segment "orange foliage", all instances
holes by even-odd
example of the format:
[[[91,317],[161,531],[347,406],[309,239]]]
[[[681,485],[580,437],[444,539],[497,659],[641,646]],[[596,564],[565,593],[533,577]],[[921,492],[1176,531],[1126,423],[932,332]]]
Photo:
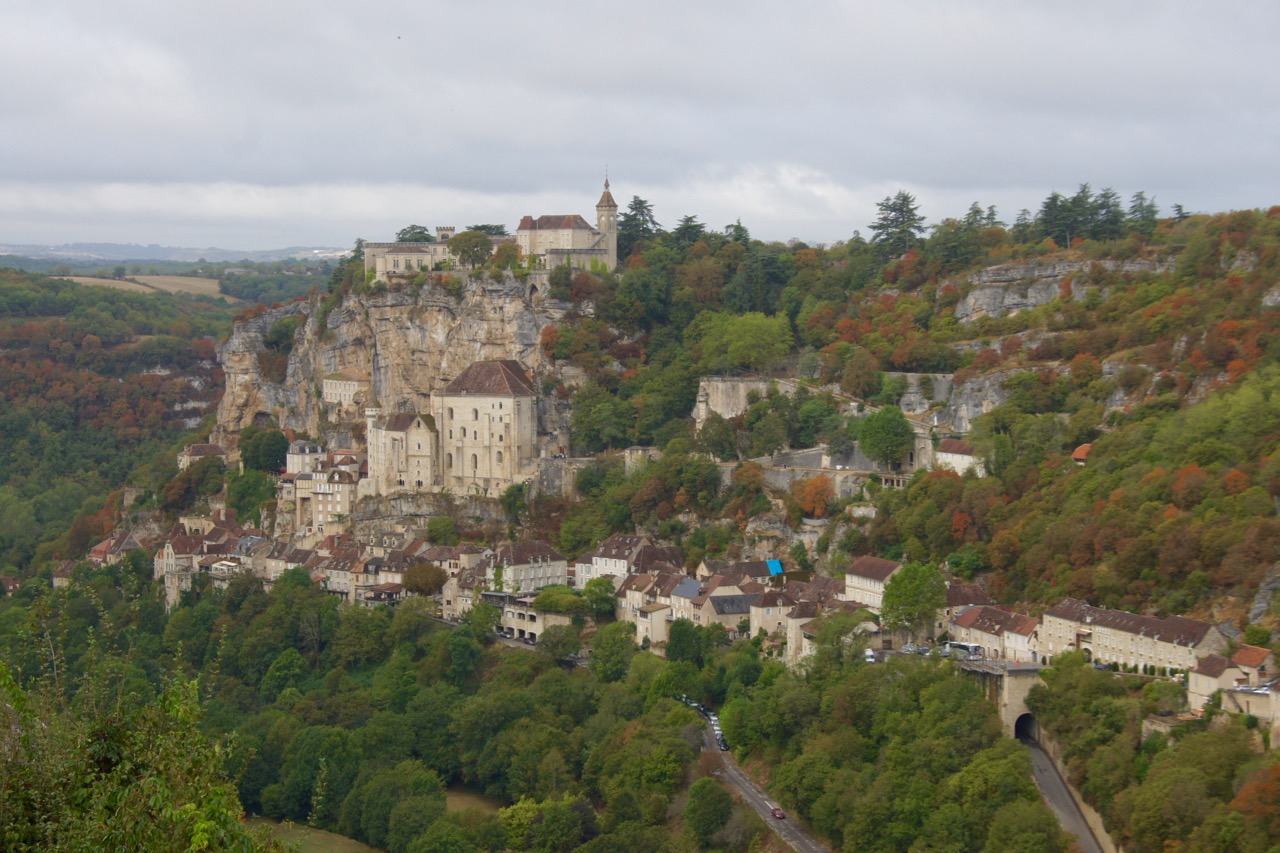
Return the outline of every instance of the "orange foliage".
[[[1249,476],[1238,469],[1234,469],[1223,476],[1223,483],[1224,487],[1229,494],[1236,495],[1246,490],[1250,487],[1251,483]]]
[[[825,518],[829,505],[836,495],[831,478],[825,475],[819,475],[810,479],[797,483],[794,490],[795,496],[806,516],[813,518]]]

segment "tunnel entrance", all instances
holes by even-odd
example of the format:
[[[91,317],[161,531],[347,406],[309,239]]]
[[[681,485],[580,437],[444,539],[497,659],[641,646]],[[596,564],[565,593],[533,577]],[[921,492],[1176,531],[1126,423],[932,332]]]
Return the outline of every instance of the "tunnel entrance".
[[[1025,742],[1038,743],[1040,732],[1038,722],[1032,713],[1023,713],[1016,719],[1014,727],[1014,734],[1017,739]]]

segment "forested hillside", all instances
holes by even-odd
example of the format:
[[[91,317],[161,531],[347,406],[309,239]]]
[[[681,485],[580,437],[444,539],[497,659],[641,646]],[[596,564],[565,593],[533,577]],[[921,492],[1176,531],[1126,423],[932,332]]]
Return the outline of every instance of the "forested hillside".
[[[144,492],[143,505],[174,475],[172,444],[217,401],[223,383],[214,348],[215,339],[229,328],[231,310],[220,301],[163,294],[143,295],[81,285],[31,274],[0,270],[0,434],[6,443],[0,467],[0,573],[18,575],[52,557],[79,558],[107,532],[120,499],[118,494],[104,510],[104,499],[133,479]],[[154,461],[158,466],[150,472],[141,469]]]

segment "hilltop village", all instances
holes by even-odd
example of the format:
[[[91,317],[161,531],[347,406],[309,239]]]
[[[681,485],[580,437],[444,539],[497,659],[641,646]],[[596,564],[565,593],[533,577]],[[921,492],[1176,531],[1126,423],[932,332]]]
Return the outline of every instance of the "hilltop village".
[[[213,442],[187,446],[178,462],[184,468],[210,456],[239,464],[235,435],[248,424],[279,423],[289,432],[322,436],[293,438],[276,481],[276,511],[269,531],[243,526],[215,499],[209,516],[185,517],[153,546],[155,578],[163,581],[169,608],[205,577],[216,588],[249,571],[270,587],[287,569],[304,568],[327,593],[350,605],[391,607],[424,590],[406,576],[426,563],[445,571],[435,596],[442,620],[457,622],[482,600],[499,614],[497,634],[533,644],[549,626],[584,626],[580,613],[539,594],[547,588],[610,590],[614,605],[604,616],[634,625],[636,643],[662,656],[674,625],[719,626],[728,640],[762,636],[766,653],[793,667],[813,652],[815,638],[833,618],[848,618],[876,653],[928,651],[935,637],[975,659],[1042,666],[1064,651],[1085,650],[1099,666],[1183,680],[1194,711],[1221,690],[1230,708],[1280,725],[1273,657],[1266,648],[1234,644],[1212,623],[1176,616],[1140,616],[1067,598],[1035,617],[997,606],[984,588],[941,569],[911,587],[938,590],[931,611],[904,621],[900,603],[886,620],[883,605],[904,563],[866,555],[815,572],[806,565],[829,519],[804,519],[797,530],[755,538],[736,558],[693,558],[652,531],[614,534],[573,559],[512,527],[512,542],[498,535],[501,496],[553,494],[576,500],[575,476],[599,463],[594,455],[573,455],[564,400],[554,390],[575,378],[547,361],[527,333],[571,312],[549,295],[549,271],[617,265],[617,208],[606,182],[593,228],[580,215],[524,216],[515,237],[493,237],[494,245],[516,244],[528,268],[524,277],[470,275],[461,300],[441,315],[397,319],[397,295],[412,277],[466,266],[449,248],[456,229],[438,228],[436,242],[364,244],[365,280],[387,290],[384,302],[369,302],[370,323],[360,332],[347,332],[348,317],[318,328],[315,310],[300,318],[299,341],[274,401],[261,395],[262,375],[235,375],[237,350],[260,348],[246,323],[223,349],[229,387]],[[752,459],[768,488],[783,491],[821,479],[852,519],[875,512],[859,499],[868,489],[901,488],[920,470],[982,475],[984,465],[964,436],[973,411],[935,406],[906,415],[911,437],[897,460],[876,460],[858,445],[777,451]],[[830,384],[776,375],[702,376],[692,414],[696,431],[713,419],[734,420],[765,396],[827,393],[845,415],[868,415],[879,408]],[[459,545],[429,531],[434,523],[460,518],[489,519],[488,536]],[[123,531],[95,548],[90,559],[109,563],[140,542]],[[628,470],[655,463],[663,449],[637,445],[620,454]],[[271,314],[256,322],[258,336],[282,315]],[[402,352],[396,336],[427,339]],[[738,464],[716,462],[726,484]],[[1074,464],[1087,465],[1089,444],[1073,453]],[[916,394],[922,377],[912,375],[906,387]]]
[[[405,227],[393,243],[363,243],[312,283],[235,272],[236,305],[103,295],[38,275],[11,275],[8,335],[10,482],[0,494],[6,557],[0,636],[23,691],[128,682],[92,721],[75,716],[96,691],[76,689],[64,722],[73,736],[118,742],[198,703],[206,736],[236,735],[229,754],[241,811],[327,828],[387,849],[443,849],[446,836],[467,836],[474,849],[618,849],[671,850],[665,836],[687,832],[717,768],[744,762],[767,791],[700,836],[699,848],[745,851],[769,829],[810,829],[835,849],[1034,849],[1065,853],[1065,839],[1030,846],[1010,839],[1056,828],[1031,775],[1056,764],[1092,826],[1132,851],[1157,851],[1176,836],[1194,848],[1234,825],[1265,851],[1277,721],[1274,631],[1280,626],[1279,310],[1280,212],[1157,217],[1139,193],[1117,237],[1114,193],[1079,190],[1065,222],[1059,194],[1010,228],[978,206],[924,236],[912,215],[875,223],[872,237],[819,246],[754,240],[740,223],[713,231],[689,216],[662,230],[641,198],[620,210],[606,185],[595,214],[527,215],[518,226]],[[22,775],[51,763],[24,753],[6,763],[6,778],[29,779],[52,804],[72,784]],[[488,819],[446,808],[455,786],[493,798]],[[578,827],[553,845],[536,839],[561,823]],[[911,214],[911,198],[886,198],[885,213]],[[1169,804],[1199,804],[1171,828]],[[45,754],[67,756],[52,724]],[[1038,741],[1048,757],[1034,758],[1014,737]]]

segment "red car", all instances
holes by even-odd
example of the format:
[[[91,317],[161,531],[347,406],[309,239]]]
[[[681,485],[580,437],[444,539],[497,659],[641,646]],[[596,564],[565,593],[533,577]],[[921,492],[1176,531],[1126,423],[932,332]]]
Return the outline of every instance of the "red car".
[[[775,807],[771,809],[771,814],[773,818],[781,820],[786,818],[785,812],[779,808]]]

